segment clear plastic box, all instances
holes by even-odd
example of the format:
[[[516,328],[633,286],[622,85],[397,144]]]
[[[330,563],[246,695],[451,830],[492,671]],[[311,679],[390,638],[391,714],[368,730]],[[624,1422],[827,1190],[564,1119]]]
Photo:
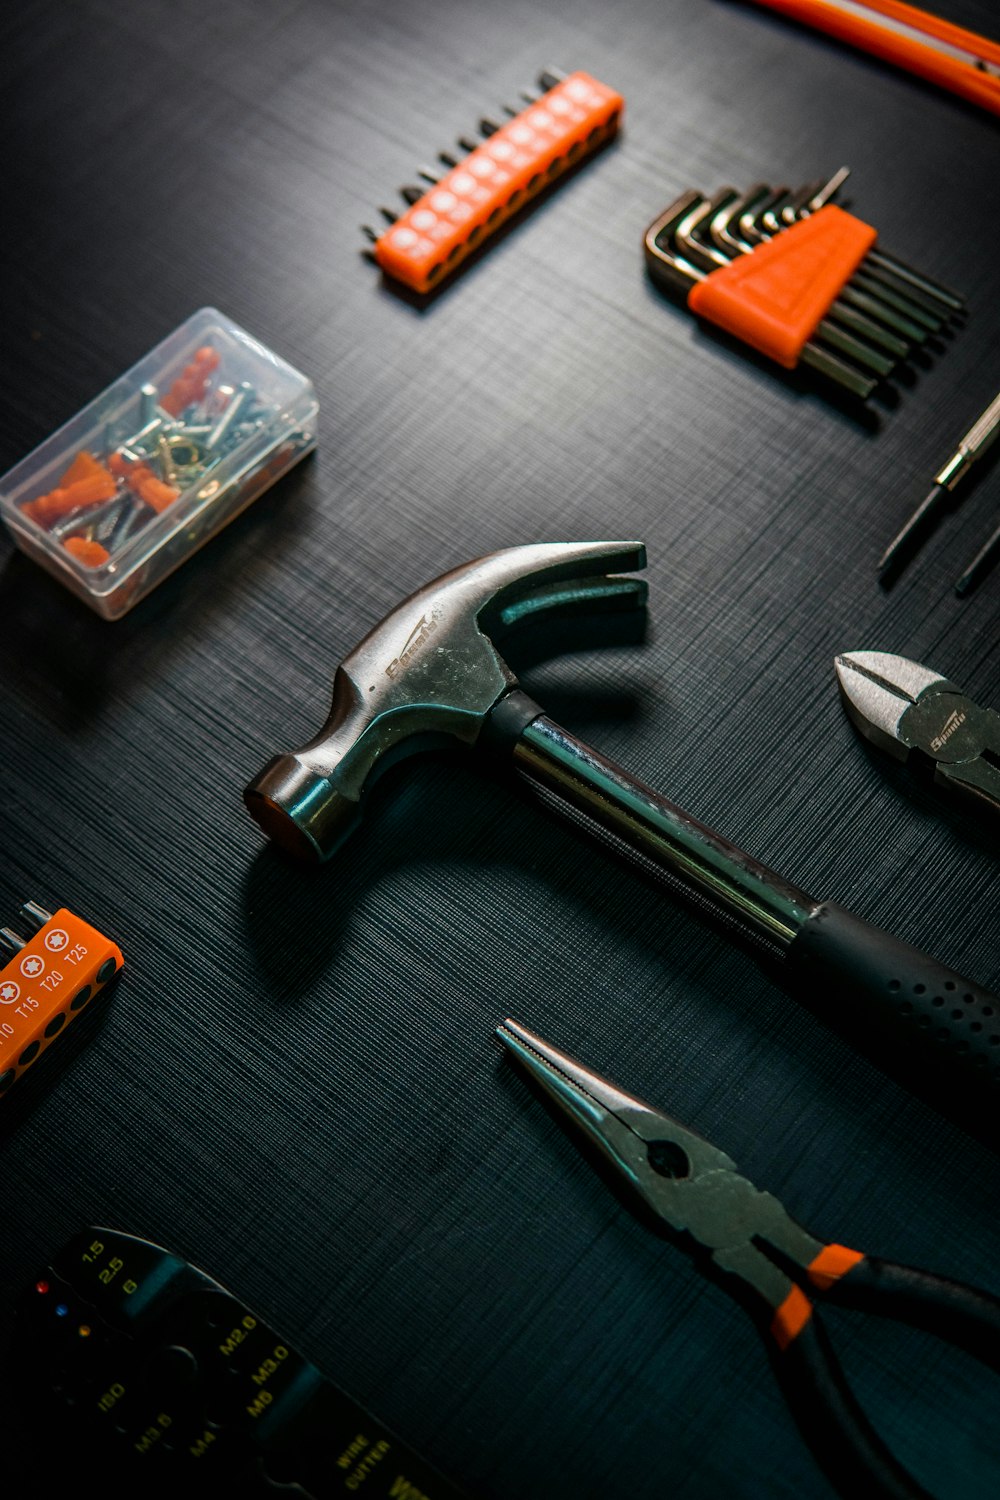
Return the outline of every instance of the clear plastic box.
[[[315,446],[318,404],[312,382],[216,309],[205,307],[194,314],[0,480],[0,511],[17,544],[106,619],[119,618]]]

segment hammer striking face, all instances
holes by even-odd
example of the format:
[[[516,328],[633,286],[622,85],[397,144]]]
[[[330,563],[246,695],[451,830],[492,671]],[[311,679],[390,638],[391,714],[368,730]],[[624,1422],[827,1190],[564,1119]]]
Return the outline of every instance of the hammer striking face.
[[[326,860],[357,825],[364,793],[383,769],[408,754],[450,743],[475,745],[493,708],[518,685],[498,649],[498,643],[520,625],[577,615],[634,610],[646,601],[646,584],[639,579],[608,576],[614,570],[631,571],[645,566],[645,548],[638,542],[540,543],[503,550],[455,569],[422,588],[388,614],[344,660],[335,673],[331,714],[320,733],[301,750],[277,756],[244,791],[246,806],[268,836],[294,855],[307,860]]]

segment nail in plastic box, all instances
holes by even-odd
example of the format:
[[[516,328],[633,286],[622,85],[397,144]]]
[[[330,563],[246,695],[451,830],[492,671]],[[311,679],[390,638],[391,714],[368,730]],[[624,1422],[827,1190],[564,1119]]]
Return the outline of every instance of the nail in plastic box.
[[[0,513],[18,545],[106,619],[118,619],[316,445],[317,400],[312,382],[216,309],[200,309],[0,480]]]

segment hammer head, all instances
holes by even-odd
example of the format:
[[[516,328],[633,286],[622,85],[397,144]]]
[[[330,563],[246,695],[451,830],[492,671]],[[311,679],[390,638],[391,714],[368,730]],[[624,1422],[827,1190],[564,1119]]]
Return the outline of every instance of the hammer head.
[[[518,684],[497,646],[520,626],[561,618],[635,610],[645,602],[646,586],[642,580],[609,576],[610,569],[629,571],[645,566],[645,549],[638,542],[536,543],[504,550],[453,569],[406,599],[381,621],[336,669],[331,713],[321,732],[301,750],[276,756],[244,790],[246,806],[267,835],[296,856],[314,861],[329,857],[359,822],[362,798],[380,771],[407,754],[447,744],[475,745],[494,706]]]

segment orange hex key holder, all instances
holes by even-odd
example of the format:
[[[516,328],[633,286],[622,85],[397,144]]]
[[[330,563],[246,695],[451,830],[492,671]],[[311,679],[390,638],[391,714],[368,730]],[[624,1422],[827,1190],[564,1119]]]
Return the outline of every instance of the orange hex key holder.
[[[847,174],[844,168],[824,185],[811,184],[796,192],[759,183],[741,195],[727,186],[710,198],[693,189],[681,195],[646,229],[643,252],[651,275],[701,316],[790,371],[804,363],[863,400],[935,335],[941,335],[965,307],[962,298],[877,248],[877,230],[828,200]]]
[[[612,137],[617,131],[624,103],[622,95],[582,71],[563,76],[544,71],[539,80],[543,93],[518,112],[506,108],[511,118],[501,124],[484,118],[480,127],[485,138],[481,143],[463,136],[459,141],[465,159],[440,153],[444,172],[421,168],[419,174],[429,185],[425,187],[407,186],[400,190],[409,207],[399,217],[387,209],[380,210],[392,226],[380,233],[366,225],[362,228],[374,245],[373,258],[386,274],[418,293],[430,292],[493,232],[547,186]]]

